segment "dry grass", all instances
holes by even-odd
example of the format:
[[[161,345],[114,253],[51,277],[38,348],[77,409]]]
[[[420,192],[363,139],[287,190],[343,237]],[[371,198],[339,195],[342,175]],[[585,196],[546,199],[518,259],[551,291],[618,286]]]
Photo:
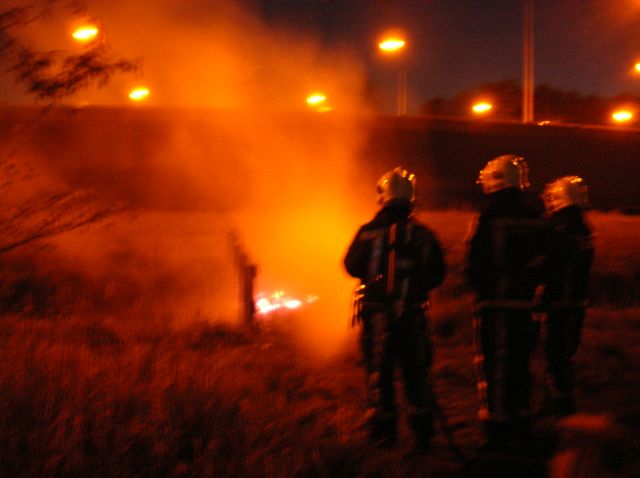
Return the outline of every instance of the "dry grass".
[[[241,331],[228,326],[214,325],[203,317],[177,329],[159,307],[153,307],[153,295],[142,305],[90,313],[104,301],[104,288],[71,274],[48,276],[24,255],[19,267],[7,259],[3,262],[5,307],[0,323],[0,467],[6,476],[151,476],[455,476],[462,472],[442,434],[436,438],[432,454],[412,455],[410,435],[403,420],[398,449],[382,451],[368,446],[363,428],[364,396],[363,378],[353,340],[342,353],[324,362],[314,361],[285,331],[296,317],[281,317],[286,327],[273,326],[260,332]],[[640,428],[637,363],[640,359],[639,284],[640,256],[633,243],[640,230],[640,219],[613,214],[591,213],[597,239],[598,255],[594,277],[597,305],[588,313],[583,344],[578,355],[580,406],[587,413],[605,413],[630,427]],[[472,364],[471,295],[462,282],[464,239],[471,212],[431,212],[423,217],[438,233],[446,249],[450,272],[447,282],[434,297],[432,311],[436,355],[433,371],[435,388],[459,446],[471,453],[482,440],[476,420],[475,380]],[[64,304],[73,297],[58,287],[72,278],[81,292],[84,312],[64,313]],[[19,278],[29,303],[23,302],[10,279]],[[36,291],[46,289],[40,304]]]
[[[329,387],[312,383],[316,377],[302,366],[291,367],[290,349],[268,335],[257,336],[202,324],[178,331],[156,326],[143,331],[129,328],[120,322],[85,323],[80,317],[57,320],[27,320],[5,317],[2,353],[2,421],[8,425],[0,432],[2,447],[2,468],[17,476],[61,475],[66,476],[249,476],[262,469],[264,476],[286,476],[290,471],[324,467],[322,448],[350,445],[346,435],[340,433],[341,407]]]

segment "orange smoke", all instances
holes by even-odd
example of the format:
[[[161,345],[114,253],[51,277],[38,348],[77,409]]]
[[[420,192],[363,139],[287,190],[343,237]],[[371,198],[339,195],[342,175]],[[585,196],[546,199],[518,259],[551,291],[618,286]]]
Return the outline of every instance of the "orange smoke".
[[[353,281],[343,272],[341,259],[352,236],[374,206],[374,196],[360,196],[354,164],[367,134],[367,119],[360,114],[365,80],[360,60],[343,47],[326,52],[316,40],[286,31],[275,31],[232,1],[191,2],[188,10],[181,1],[117,2],[89,1],[89,13],[102,21],[107,47],[119,56],[143,58],[141,78],[117,77],[105,88],[85,90],[67,101],[75,105],[125,105],[132,85],[144,83],[153,94],[145,98],[152,110],[80,110],[65,117],[64,113],[36,132],[27,150],[41,171],[67,187],[100,191],[105,200],[129,204],[135,214],[118,218],[107,230],[93,236],[82,251],[83,261],[104,272],[117,265],[110,257],[126,262],[126,270],[140,284],[163,284],[163,302],[176,301],[184,317],[204,308],[209,318],[234,315],[229,304],[235,300],[232,262],[223,239],[230,230],[238,230],[253,261],[258,264],[257,292],[284,290],[293,297],[318,296],[317,302],[294,311],[301,339],[326,353],[346,335]],[[333,111],[322,116],[309,111],[305,100],[310,91],[322,91],[330,100]],[[59,246],[72,255],[78,240]]]

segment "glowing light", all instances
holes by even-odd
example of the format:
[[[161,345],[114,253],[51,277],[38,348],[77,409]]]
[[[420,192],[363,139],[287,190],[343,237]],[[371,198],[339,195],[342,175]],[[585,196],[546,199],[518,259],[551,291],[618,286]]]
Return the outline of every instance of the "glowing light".
[[[136,87],[131,90],[128,96],[133,101],[137,102],[145,100],[150,94],[150,90],[148,88],[144,87]]]
[[[298,308],[302,305],[302,301],[301,301],[297,299],[288,299],[283,302],[283,306],[289,309],[294,309]]]
[[[403,49],[406,43],[403,39],[395,37],[390,37],[392,38],[387,38],[381,41],[378,45],[380,50],[384,52],[393,53]]]
[[[482,101],[484,102],[479,102],[474,104],[472,107],[473,112],[476,114],[480,115],[489,113],[492,109],[492,104],[487,102]]]
[[[266,315],[282,309],[293,310],[301,308],[304,304],[310,304],[317,301],[318,297],[314,295],[309,295],[303,300],[287,296],[282,290],[274,292],[270,295],[263,293],[258,294],[258,297],[255,302],[256,310],[259,315]]]
[[[628,122],[632,120],[634,115],[631,111],[627,110],[617,110],[612,114],[612,118],[615,122],[620,123],[624,123]]]
[[[98,36],[99,30],[96,26],[92,25],[85,25],[78,28],[72,33],[72,37],[77,41],[85,43],[92,41]]]
[[[306,99],[307,104],[311,106],[316,106],[321,104],[325,102],[327,98],[325,94],[321,93],[311,93]]]
[[[634,66],[635,71],[638,73],[640,73],[640,62],[636,62]]]
[[[320,113],[328,112],[334,110],[331,106],[327,104],[327,96],[323,93],[319,92],[315,92],[306,97],[306,102],[309,107]]]
[[[275,308],[268,299],[263,297],[258,299],[255,304],[257,309],[258,313],[262,314],[266,314],[274,310],[275,310]]]

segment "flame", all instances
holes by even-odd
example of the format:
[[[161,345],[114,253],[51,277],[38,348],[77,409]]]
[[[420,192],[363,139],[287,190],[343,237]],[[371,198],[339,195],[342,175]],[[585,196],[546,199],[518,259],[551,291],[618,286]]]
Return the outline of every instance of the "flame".
[[[295,309],[300,307],[302,304],[301,300],[296,299],[287,299],[289,300],[285,300],[283,304],[285,308],[291,309]]]
[[[77,41],[82,42],[89,42],[95,39],[98,34],[99,30],[96,26],[92,25],[85,25],[78,28],[72,33],[72,37]]]
[[[137,101],[142,101],[148,97],[150,93],[149,89],[145,87],[136,87],[130,91],[129,95],[128,95],[131,100],[134,101],[139,102]]]
[[[303,300],[287,296],[284,291],[280,290],[269,295],[263,292],[258,294],[258,297],[255,302],[256,310],[259,315],[265,315],[283,309],[290,310],[299,309],[305,304],[309,304],[318,300],[318,297],[314,295],[309,295]]]

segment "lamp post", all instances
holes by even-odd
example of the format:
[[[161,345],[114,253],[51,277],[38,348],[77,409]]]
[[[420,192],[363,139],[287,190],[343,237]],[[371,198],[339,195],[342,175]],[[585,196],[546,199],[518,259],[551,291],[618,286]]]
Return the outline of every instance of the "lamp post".
[[[401,65],[398,71],[397,86],[397,115],[402,116],[406,115],[407,111],[407,71],[405,66]],[[387,36],[379,42],[378,47],[383,54],[396,56],[402,53],[406,45],[406,40],[401,36],[396,35],[392,36]]]
[[[524,0],[523,25],[523,45],[522,100],[522,123],[532,123],[534,119],[534,92],[535,88],[534,77],[534,0]]]

